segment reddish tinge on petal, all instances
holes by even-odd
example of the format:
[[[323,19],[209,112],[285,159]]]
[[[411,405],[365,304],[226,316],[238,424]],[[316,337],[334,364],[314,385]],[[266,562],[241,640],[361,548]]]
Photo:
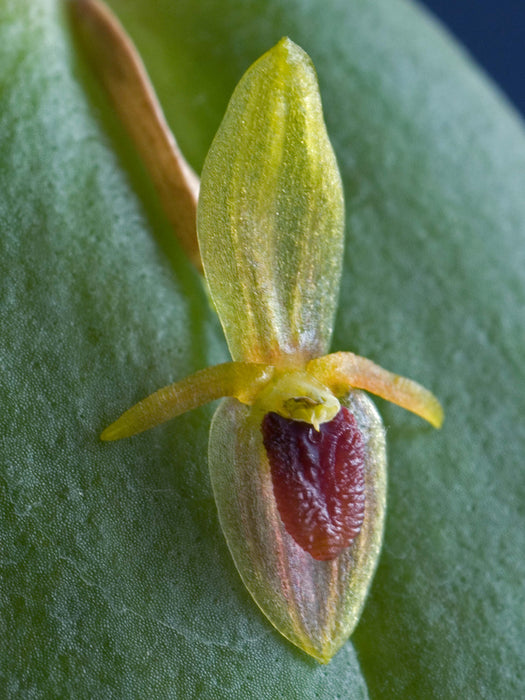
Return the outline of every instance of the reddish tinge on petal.
[[[319,432],[309,423],[289,419],[272,412],[265,415],[262,424],[263,441],[270,465],[274,493],[279,514],[287,531],[300,547],[317,560],[326,561],[333,560],[345,549],[350,546],[359,533],[364,520],[365,504],[364,464],[365,452],[363,437],[351,412],[343,406],[333,420],[321,424]]]
[[[239,573],[255,601],[276,628],[293,643],[323,663],[329,661],[350,635],[358,621],[380,552],[385,509],[386,483],[385,435],[379,414],[368,396],[362,392],[354,391],[341,398],[341,405],[348,409],[357,426],[363,446],[365,510],[361,528],[354,541],[331,560],[317,560],[295,540],[283,522],[284,507],[279,511],[268,453],[263,443],[262,416],[259,407],[251,408],[234,399],[226,399],[218,408],[212,423],[210,438],[210,474],[221,525]],[[337,451],[340,439],[330,441]],[[353,441],[347,438],[345,447],[347,452]],[[330,432],[332,428],[321,423],[322,430]],[[341,465],[340,457],[336,457],[332,464]],[[300,530],[306,529],[302,520]]]

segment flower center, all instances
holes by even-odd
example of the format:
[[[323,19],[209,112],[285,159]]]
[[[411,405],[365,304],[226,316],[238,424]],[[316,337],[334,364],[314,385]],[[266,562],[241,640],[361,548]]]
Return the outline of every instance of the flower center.
[[[314,426],[315,430],[319,430],[320,425],[333,419],[340,409],[340,404],[338,400],[330,390],[308,373],[302,370],[285,370],[281,372],[276,372],[274,376],[257,397],[256,404],[263,415],[273,412],[285,418],[306,423]]]

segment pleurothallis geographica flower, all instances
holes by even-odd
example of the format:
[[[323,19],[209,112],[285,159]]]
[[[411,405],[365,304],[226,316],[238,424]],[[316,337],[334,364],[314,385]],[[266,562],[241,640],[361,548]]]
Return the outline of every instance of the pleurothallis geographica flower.
[[[339,291],[344,239],[344,203],[340,176],[324,122],[315,72],[308,56],[289,39],[283,39],[248,70],[237,87],[204,164],[197,207],[198,244],[193,232],[192,206],[197,202],[195,182],[165,125],[138,59],[109,12],[94,0],[79,0],[76,8],[84,26],[91,25],[121,63],[117,81],[103,64],[102,74],[149,166],[162,198],[185,223],[181,241],[193,262],[203,269],[210,296],[223,327],[233,361],[202,370],[151,395],[127,411],[101,434],[104,441],[129,437],[215,399],[223,398],[213,418],[209,441],[209,468],[220,523],[237,569],[259,608],[285,637],[321,662],[328,662],[352,632],[358,620],[379,556],[383,532],[386,492],[385,433],[381,419],[366,390],[418,414],[438,428],[444,416],[436,398],[419,384],[391,373],[348,351],[328,354]],[[141,117],[160,130],[153,154],[142,136]],[[162,138],[175,155],[171,163],[163,148]],[[155,109],[148,111],[141,89]]]

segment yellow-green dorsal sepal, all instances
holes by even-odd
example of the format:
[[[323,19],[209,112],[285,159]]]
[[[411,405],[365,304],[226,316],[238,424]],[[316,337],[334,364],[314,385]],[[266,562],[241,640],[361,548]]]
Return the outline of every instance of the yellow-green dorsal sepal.
[[[289,39],[283,39],[250,68],[237,86],[204,164],[198,208],[198,234],[205,275],[234,360],[283,364],[289,356],[304,361],[324,354],[328,351],[339,288],[343,247],[344,205],[341,181],[334,154],[326,132],[316,76],[309,57]]]

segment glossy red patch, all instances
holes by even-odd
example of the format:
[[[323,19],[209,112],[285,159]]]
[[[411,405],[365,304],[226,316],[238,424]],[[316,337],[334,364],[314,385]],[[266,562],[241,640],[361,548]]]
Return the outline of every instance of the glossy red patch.
[[[302,549],[318,560],[332,560],[351,544],[360,531],[363,522],[365,505],[364,480],[364,444],[362,435],[353,416],[347,408],[342,407],[333,420],[322,424],[319,432],[307,423],[288,419],[274,413],[265,414],[262,424],[263,440],[270,464],[274,493],[279,513],[287,531]]]

